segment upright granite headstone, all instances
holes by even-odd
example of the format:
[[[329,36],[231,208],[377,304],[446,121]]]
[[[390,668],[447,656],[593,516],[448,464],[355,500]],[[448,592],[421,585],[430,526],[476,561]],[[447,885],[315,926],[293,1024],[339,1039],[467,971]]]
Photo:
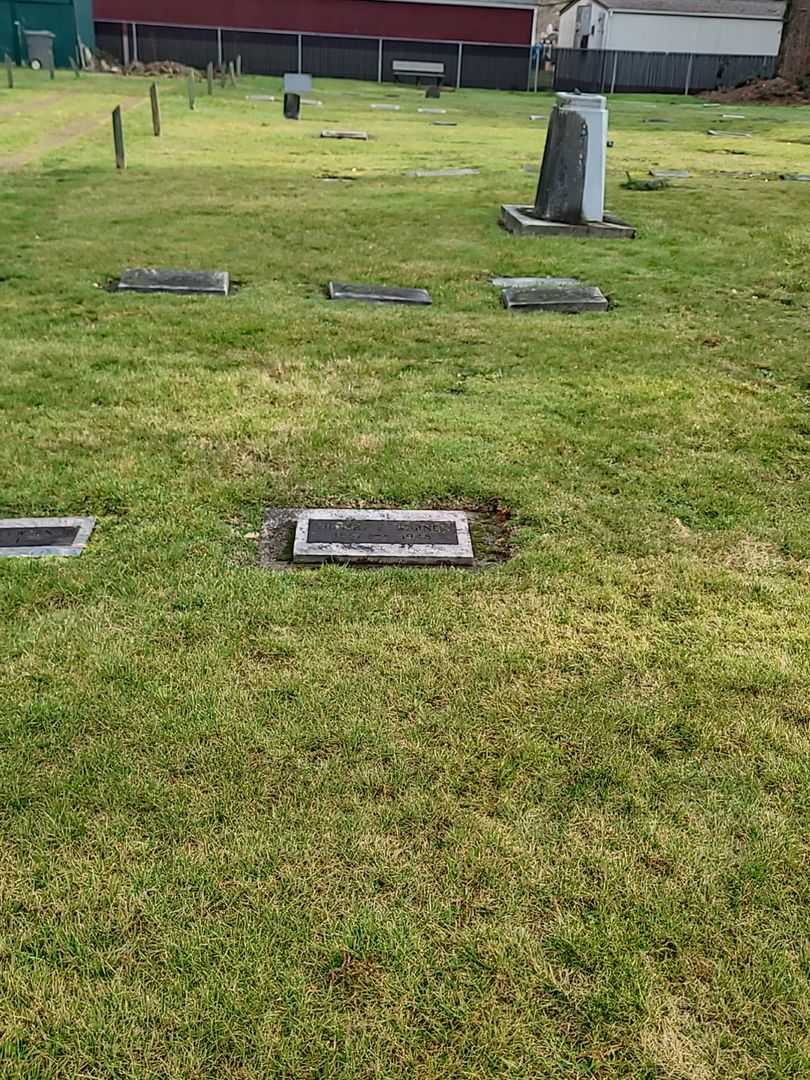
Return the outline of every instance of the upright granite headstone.
[[[606,99],[600,95],[560,93],[550,118],[534,206],[505,205],[501,207],[500,223],[509,231],[518,235],[567,235],[628,238],[636,234],[632,227],[611,215],[605,213],[604,202],[607,137],[607,118]]]
[[[283,106],[284,117],[288,119],[300,119],[301,99],[299,94],[290,92],[285,92]]]

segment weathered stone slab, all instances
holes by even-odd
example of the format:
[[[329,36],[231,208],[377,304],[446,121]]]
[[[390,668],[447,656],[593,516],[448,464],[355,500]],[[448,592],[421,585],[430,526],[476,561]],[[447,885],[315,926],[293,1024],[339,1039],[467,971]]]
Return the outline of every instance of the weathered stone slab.
[[[80,555],[87,543],[95,525],[95,517],[43,517],[32,518],[0,519],[0,558],[57,556],[68,557]]]
[[[710,129],[706,132],[708,136],[731,138],[751,138],[753,134],[749,133],[735,132]]]
[[[172,269],[148,268],[124,269],[115,290],[124,292],[194,294],[228,295],[230,284],[229,273],[222,271],[192,271]]]
[[[555,109],[548,131],[535,201],[535,216],[544,220],[569,224],[579,224],[582,220],[582,207],[585,182],[588,135],[587,124],[580,115],[574,112]]]
[[[789,181],[810,182],[810,174],[782,174],[780,177],[781,180]]]
[[[301,101],[302,106],[307,106],[322,107],[324,103],[320,100],[314,99],[310,99],[302,98]]]
[[[372,103],[369,109],[380,111],[401,111],[401,106],[397,104],[379,103]]]
[[[341,139],[367,141],[369,137],[367,133],[362,131],[330,130],[322,130],[320,136],[321,138],[328,139]]]
[[[446,565],[469,566],[474,563],[474,554],[468,520],[462,511],[408,510],[316,510],[302,510],[297,519],[293,553],[293,564],[351,563],[355,564]]]
[[[744,114],[726,114],[721,114],[721,119],[726,120],[742,120],[746,118]]]
[[[452,127],[458,126],[457,122],[453,121],[440,121],[436,120],[431,122],[431,126]]]
[[[448,109],[441,108],[420,107],[417,111],[424,114],[446,114]]]
[[[673,178],[671,179],[689,178],[690,174],[688,170],[670,169],[649,169],[649,175],[656,178]]]
[[[476,168],[444,168],[446,169],[423,170],[412,170],[407,173],[408,176],[425,178],[434,177],[446,177],[461,176],[480,175],[480,170]]]
[[[545,114],[532,114],[528,117],[530,121],[540,121],[546,119]]]
[[[246,100],[250,101],[265,102],[275,102],[278,98],[274,95],[246,95]]]
[[[580,284],[578,279],[570,277],[528,277],[493,277],[489,280],[492,285],[503,289],[508,288],[522,289],[552,287],[575,286]]]
[[[674,122],[670,119],[662,117],[647,117],[642,120],[643,123],[648,124],[670,124]]]
[[[579,285],[549,286],[538,288],[505,288],[502,293],[502,303],[509,311],[524,312],[547,312],[566,313],[605,312],[609,303],[598,287]]]
[[[374,303],[391,303],[429,305],[433,302],[428,291],[421,288],[404,288],[376,285],[342,283],[332,281],[328,282],[328,295],[331,300],[347,300],[362,301]]]

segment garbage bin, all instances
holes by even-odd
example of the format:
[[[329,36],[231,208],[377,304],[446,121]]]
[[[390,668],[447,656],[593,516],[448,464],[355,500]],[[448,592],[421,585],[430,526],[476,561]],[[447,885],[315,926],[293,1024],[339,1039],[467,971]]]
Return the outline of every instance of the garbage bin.
[[[34,70],[45,68],[49,69],[53,64],[53,42],[56,36],[49,31],[24,30],[30,67]]]

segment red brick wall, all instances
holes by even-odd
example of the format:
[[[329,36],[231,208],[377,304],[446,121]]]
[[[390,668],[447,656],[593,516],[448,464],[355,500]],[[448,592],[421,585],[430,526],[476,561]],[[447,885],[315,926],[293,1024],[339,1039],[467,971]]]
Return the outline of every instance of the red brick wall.
[[[390,0],[94,0],[95,20],[270,30],[440,41],[457,41],[521,45],[531,45],[532,10],[424,3],[394,2]]]

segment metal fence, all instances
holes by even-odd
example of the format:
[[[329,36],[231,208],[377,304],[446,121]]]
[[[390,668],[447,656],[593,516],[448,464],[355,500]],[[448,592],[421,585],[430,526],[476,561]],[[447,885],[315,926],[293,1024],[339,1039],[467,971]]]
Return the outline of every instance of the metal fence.
[[[167,26],[155,24],[96,22],[96,40],[98,48],[122,62],[174,60],[203,69],[209,61],[219,65],[241,54],[244,72],[271,76],[300,70],[321,77],[341,77],[383,82],[393,81],[393,61],[398,60],[419,60],[444,63],[445,85],[514,90],[526,90],[530,58],[530,47],[386,39],[346,36]]]
[[[770,78],[775,74],[776,56],[753,56],[639,52],[608,50],[557,49],[554,53],[554,89],[561,91],[579,90],[598,93],[639,92],[689,93],[735,86],[752,78]]]

